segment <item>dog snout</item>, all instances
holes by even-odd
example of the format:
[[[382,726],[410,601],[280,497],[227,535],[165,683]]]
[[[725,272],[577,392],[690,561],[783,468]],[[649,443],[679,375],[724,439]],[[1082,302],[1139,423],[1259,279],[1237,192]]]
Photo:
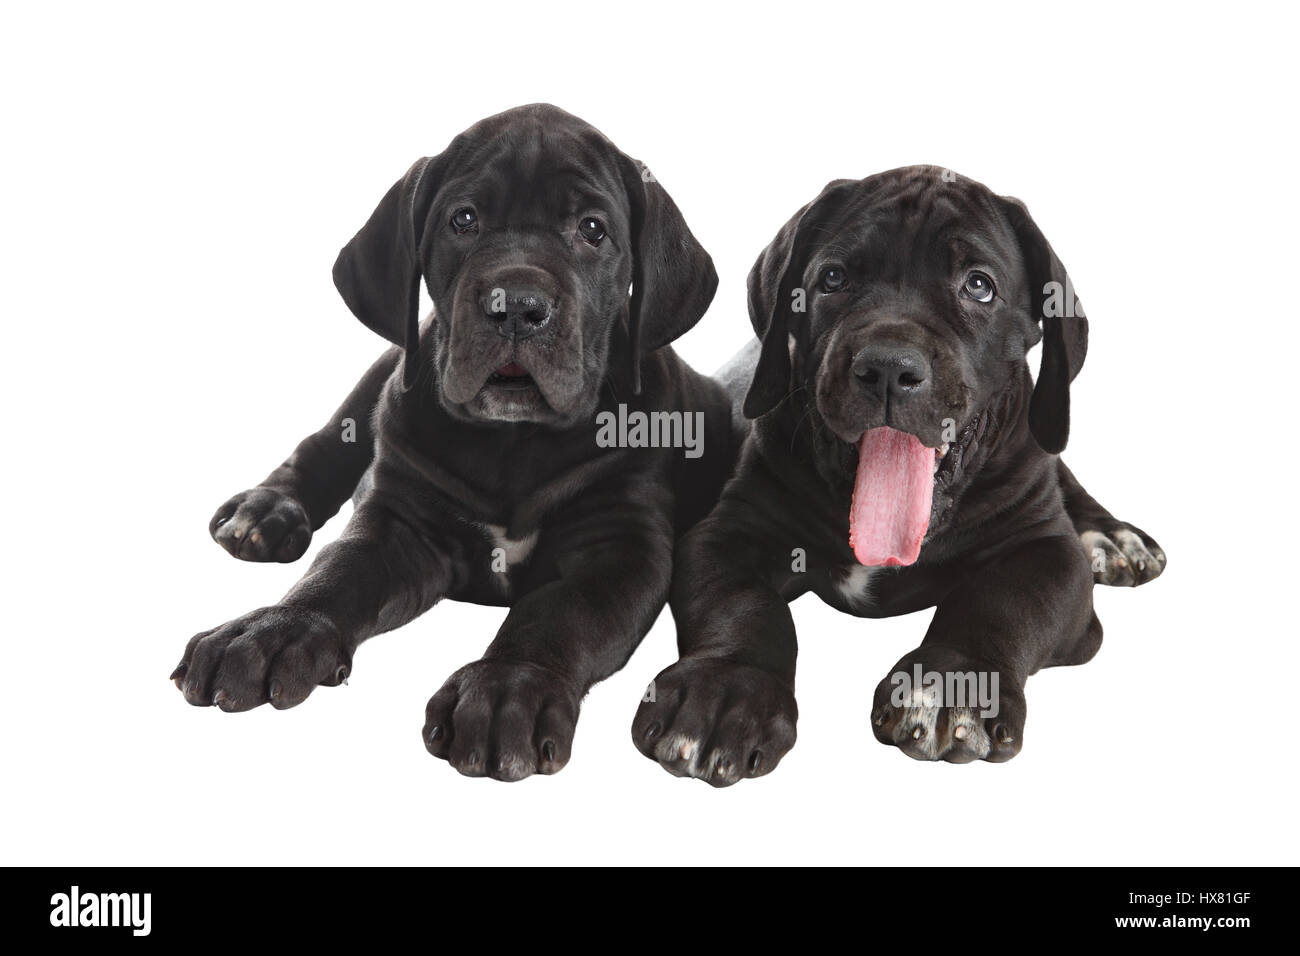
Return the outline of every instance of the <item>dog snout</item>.
[[[929,361],[921,351],[911,347],[885,344],[872,344],[864,348],[854,356],[852,370],[857,381],[879,399],[902,400],[911,398],[925,391],[930,380],[931,372]]]
[[[518,339],[524,339],[542,330],[550,320],[555,308],[555,299],[541,289],[525,288],[491,289],[479,299],[484,313],[502,335]]]

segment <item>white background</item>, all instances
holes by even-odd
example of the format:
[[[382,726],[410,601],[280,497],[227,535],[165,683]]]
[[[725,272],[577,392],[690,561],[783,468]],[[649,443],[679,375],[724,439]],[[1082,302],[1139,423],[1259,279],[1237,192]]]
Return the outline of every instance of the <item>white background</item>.
[[[1244,3],[1223,12],[1086,4],[1066,16],[1039,4],[823,5],[783,4],[442,5],[141,7],[38,5],[4,13],[0,76],[3,100],[4,415],[8,423],[3,486],[2,862],[54,864],[497,863],[1295,863],[1296,624],[1294,575],[1296,194],[1294,24]],[[1093,663],[1032,678],[1025,750],[1009,765],[922,765],[874,741],[866,720],[873,688],[894,661],[921,640],[928,614],[870,623],[800,600],[799,743],[772,776],[723,791],[670,776],[633,749],[628,728],[644,685],[675,657],[672,620],[666,612],[629,666],[586,698],[570,765],[560,775],[512,785],[461,778],[419,741],[425,699],[488,643],[504,612],[450,603],[361,649],[349,687],[319,690],[299,709],[231,715],[187,706],[167,678],[190,635],[278,598],[306,567],[239,564],[208,539],[205,525],[218,503],[258,481],[329,414],[383,345],[349,315],[330,282],[332,260],[397,176],[479,117],[531,101],[551,101],[587,119],[655,171],[715,259],[722,279],[712,311],[679,349],[695,366],[711,371],[747,339],[743,276],[780,224],[827,181],[918,162],[939,164],[1025,200],[1070,270],[1093,324],[1089,361],[1075,387],[1070,465],[1102,502],[1155,535],[1171,557],[1165,578],[1137,591],[1097,590],[1106,643]],[[341,529],[337,519],[316,536],[310,556]]]

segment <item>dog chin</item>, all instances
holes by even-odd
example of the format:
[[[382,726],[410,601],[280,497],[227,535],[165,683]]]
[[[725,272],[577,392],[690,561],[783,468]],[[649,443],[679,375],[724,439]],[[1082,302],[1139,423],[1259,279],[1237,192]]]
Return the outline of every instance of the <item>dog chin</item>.
[[[549,423],[556,418],[556,413],[546,401],[536,383],[530,383],[524,386],[502,386],[489,383],[484,386],[466,408],[476,418],[488,421]]]

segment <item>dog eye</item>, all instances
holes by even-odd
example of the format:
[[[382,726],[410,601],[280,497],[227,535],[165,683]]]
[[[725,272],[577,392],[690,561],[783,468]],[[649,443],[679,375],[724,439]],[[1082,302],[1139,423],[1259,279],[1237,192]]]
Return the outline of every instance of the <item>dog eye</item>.
[[[830,267],[822,272],[819,282],[821,289],[825,292],[833,292],[842,288],[846,281],[846,276],[843,270],[837,267]]]
[[[606,235],[606,227],[602,221],[593,217],[586,217],[580,221],[578,229],[582,238],[593,245],[598,244]]]
[[[451,219],[451,223],[454,229],[459,233],[465,233],[474,229],[478,223],[478,217],[474,210],[468,207],[458,209],[454,212]]]
[[[985,273],[978,271],[973,271],[967,276],[964,286],[964,290],[968,296],[978,302],[985,303],[992,301],[996,293],[992,279]]]

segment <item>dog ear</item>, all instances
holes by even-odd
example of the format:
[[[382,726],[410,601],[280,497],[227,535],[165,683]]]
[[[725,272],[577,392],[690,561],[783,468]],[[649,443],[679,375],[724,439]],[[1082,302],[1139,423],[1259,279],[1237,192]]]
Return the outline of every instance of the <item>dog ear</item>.
[[[789,350],[790,319],[796,308],[794,292],[800,281],[805,253],[816,224],[844,188],[855,183],[849,180],[837,180],[828,184],[814,201],[803,207],[783,226],[774,239],[760,254],[749,274],[747,282],[748,309],[755,332],[762,342],[759,360],[743,406],[744,415],[750,419],[758,418],[776,407],[789,394],[791,370]]]
[[[418,369],[418,315],[421,274],[420,245],[429,209],[441,177],[441,157],[426,157],[417,161],[386,193],[364,226],[340,252],[332,270],[335,285],[348,307],[362,323],[391,342],[405,348],[404,385],[409,389],[414,383]]]
[[[690,231],[676,204],[643,164],[620,153],[621,173],[630,204],[633,258],[633,277],[628,319],[633,392],[640,394],[640,359],[685,334],[702,318],[714,296],[719,281],[711,257]]]
[[[1037,443],[1050,454],[1059,454],[1066,447],[1069,431],[1069,386],[1081,369],[1087,352],[1088,321],[1063,265],[1022,203],[1014,198],[1000,197],[1003,209],[1018,239],[1028,278],[1032,319],[1042,323],[1043,341],[1039,372],[1030,402],[1029,427]]]

